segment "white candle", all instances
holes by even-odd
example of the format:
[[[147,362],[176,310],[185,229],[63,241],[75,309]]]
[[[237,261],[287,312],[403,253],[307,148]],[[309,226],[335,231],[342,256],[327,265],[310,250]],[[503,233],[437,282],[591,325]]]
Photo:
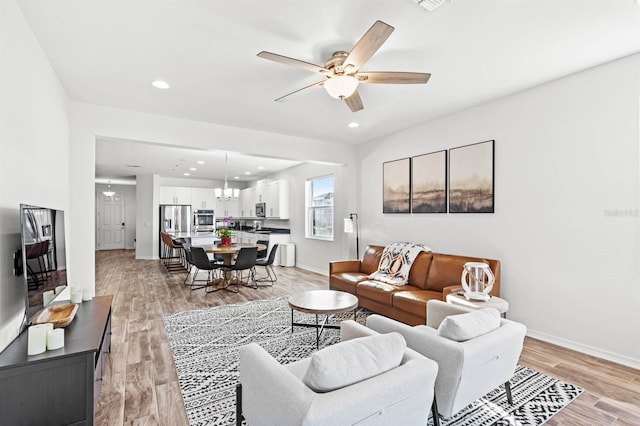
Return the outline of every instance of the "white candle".
[[[83,295],[82,288],[74,286],[73,285],[70,289],[70,301],[73,303],[77,304],[82,303]]]
[[[55,297],[55,294],[53,290],[51,290],[43,292],[43,306],[45,306],[45,307],[51,303]]]
[[[48,327],[43,324],[33,325],[34,326],[29,327],[28,332],[28,355],[36,355],[42,353],[46,350],[47,335],[47,331]]]
[[[48,331],[47,336],[47,350],[55,350],[64,347],[64,329],[60,328],[56,328],[58,329],[53,329]]]
[[[63,285],[55,287],[55,294],[57,295],[61,293],[66,287],[66,285]]]
[[[44,333],[48,333],[48,332],[54,329],[53,323],[42,323],[44,324],[40,324],[45,327],[46,332]]]
[[[82,290],[82,300],[84,301],[88,301],[92,300],[92,289],[87,287],[83,287]]]

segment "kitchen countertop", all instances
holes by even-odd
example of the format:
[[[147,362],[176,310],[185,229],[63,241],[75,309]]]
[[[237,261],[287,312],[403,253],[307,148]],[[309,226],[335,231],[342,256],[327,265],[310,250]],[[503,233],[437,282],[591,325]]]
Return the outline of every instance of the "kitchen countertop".
[[[252,229],[254,228],[249,228],[245,229],[231,229],[235,232],[241,232],[259,234],[290,234],[290,230],[283,228],[264,228],[257,230]],[[207,231],[200,232],[192,231],[190,232],[168,232],[175,238],[196,238],[200,237],[202,238],[217,237],[215,232]]]

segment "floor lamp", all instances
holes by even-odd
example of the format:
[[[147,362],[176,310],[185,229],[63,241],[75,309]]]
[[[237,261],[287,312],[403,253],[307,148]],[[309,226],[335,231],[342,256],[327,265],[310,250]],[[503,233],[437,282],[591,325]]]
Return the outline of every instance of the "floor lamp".
[[[358,213],[350,213],[348,218],[344,218],[344,233],[353,233],[355,228],[356,238],[356,258],[359,259],[359,228]]]

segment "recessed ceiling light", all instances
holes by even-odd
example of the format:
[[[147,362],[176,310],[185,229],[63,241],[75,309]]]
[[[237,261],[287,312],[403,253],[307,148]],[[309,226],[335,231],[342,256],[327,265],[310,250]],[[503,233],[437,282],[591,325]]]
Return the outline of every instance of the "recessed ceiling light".
[[[251,172],[248,171],[243,174],[247,175],[251,175]]]
[[[241,177],[237,176],[234,176],[234,179],[238,179]]]
[[[162,80],[156,80],[152,82],[152,84],[153,86],[159,89],[169,89],[170,87],[170,85],[166,82]]]
[[[256,169],[260,170],[264,170],[264,167],[262,166],[258,166],[258,168]]]
[[[348,125],[349,128],[355,128],[359,127],[359,123],[355,122],[350,122]]]
[[[196,164],[201,164],[199,165],[205,164],[205,162],[201,160],[196,162],[198,163]]]
[[[186,172],[182,174],[185,176],[190,176],[190,173]]]
[[[191,167],[190,169],[191,171],[195,171],[198,170],[194,167]]]

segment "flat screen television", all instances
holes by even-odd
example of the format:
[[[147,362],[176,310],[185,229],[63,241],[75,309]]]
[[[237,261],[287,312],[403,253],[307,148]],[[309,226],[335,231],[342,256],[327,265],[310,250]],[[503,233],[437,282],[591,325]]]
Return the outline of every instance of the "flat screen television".
[[[65,226],[64,211],[38,206],[20,204],[23,274],[26,286],[28,315],[33,314],[43,307],[43,292],[56,289],[57,286],[67,285]]]

